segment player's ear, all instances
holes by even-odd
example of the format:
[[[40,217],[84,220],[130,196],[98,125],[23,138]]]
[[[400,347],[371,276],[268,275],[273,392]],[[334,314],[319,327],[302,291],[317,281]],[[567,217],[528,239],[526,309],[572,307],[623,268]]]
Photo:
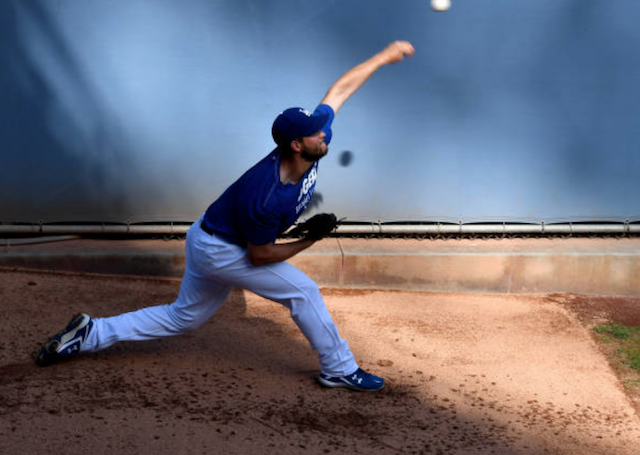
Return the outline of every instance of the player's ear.
[[[296,139],[291,142],[291,150],[297,153],[299,153],[301,152],[303,147],[301,138],[297,139]]]

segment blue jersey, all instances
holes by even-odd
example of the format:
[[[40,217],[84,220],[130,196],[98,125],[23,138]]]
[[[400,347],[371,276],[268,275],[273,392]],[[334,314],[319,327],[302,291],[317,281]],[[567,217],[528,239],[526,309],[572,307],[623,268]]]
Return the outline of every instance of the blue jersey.
[[[209,229],[234,244],[244,246],[249,242],[258,245],[264,245],[275,241],[277,237],[291,226],[308,206],[315,190],[319,162],[314,163],[297,184],[285,183],[280,182],[281,151],[277,148],[246,172],[223,193],[207,210],[204,217],[204,222]],[[333,109],[327,105],[321,105],[316,108],[316,112],[329,113],[329,119],[323,130],[326,134],[325,142],[328,146],[332,136],[331,126],[334,116]]]

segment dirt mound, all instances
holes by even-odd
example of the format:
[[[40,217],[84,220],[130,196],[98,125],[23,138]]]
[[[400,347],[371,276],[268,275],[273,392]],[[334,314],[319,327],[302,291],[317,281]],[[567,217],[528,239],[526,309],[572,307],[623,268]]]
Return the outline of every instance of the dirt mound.
[[[388,387],[380,393],[360,393],[322,388],[316,384],[317,359],[283,307],[247,293],[234,291],[219,313],[199,329],[184,336],[146,342],[122,343],[105,351],[46,368],[37,368],[30,357],[47,336],[59,330],[74,312],[85,311],[94,316],[107,316],[153,304],[172,302],[180,288],[177,281],[9,272],[2,272],[0,290],[0,453],[38,454],[46,452],[139,454],[212,453],[239,454],[411,453],[420,454],[634,454],[640,437],[640,421],[587,331],[556,296],[502,296],[325,290],[327,304],[362,367],[387,378]]]

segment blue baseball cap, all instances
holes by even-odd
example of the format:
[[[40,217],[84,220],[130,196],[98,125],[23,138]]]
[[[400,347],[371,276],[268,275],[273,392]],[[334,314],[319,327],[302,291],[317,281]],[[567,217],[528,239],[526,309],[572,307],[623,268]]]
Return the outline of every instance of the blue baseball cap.
[[[286,110],[279,114],[275,120],[272,127],[272,136],[277,145],[285,148],[289,148],[292,141],[303,136],[310,136],[323,129],[329,118],[329,113],[312,113],[300,107],[293,107]]]

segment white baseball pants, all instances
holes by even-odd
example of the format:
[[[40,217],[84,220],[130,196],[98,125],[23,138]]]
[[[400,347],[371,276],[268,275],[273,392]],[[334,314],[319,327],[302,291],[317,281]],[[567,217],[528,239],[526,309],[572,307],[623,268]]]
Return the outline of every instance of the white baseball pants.
[[[186,267],[177,300],[171,304],[150,307],[112,317],[93,319],[93,327],[82,347],[82,352],[95,352],[106,348],[119,341],[146,340],[181,334],[196,329],[217,312],[233,287],[239,287],[281,304],[288,308],[293,319],[318,355],[322,373],[332,376],[343,376],[353,373],[358,367],[346,341],[340,337],[337,329],[327,309],[316,283],[295,267],[284,262],[253,267],[248,258],[246,249],[229,243],[218,237],[202,231],[199,218],[188,230],[186,241]]]

